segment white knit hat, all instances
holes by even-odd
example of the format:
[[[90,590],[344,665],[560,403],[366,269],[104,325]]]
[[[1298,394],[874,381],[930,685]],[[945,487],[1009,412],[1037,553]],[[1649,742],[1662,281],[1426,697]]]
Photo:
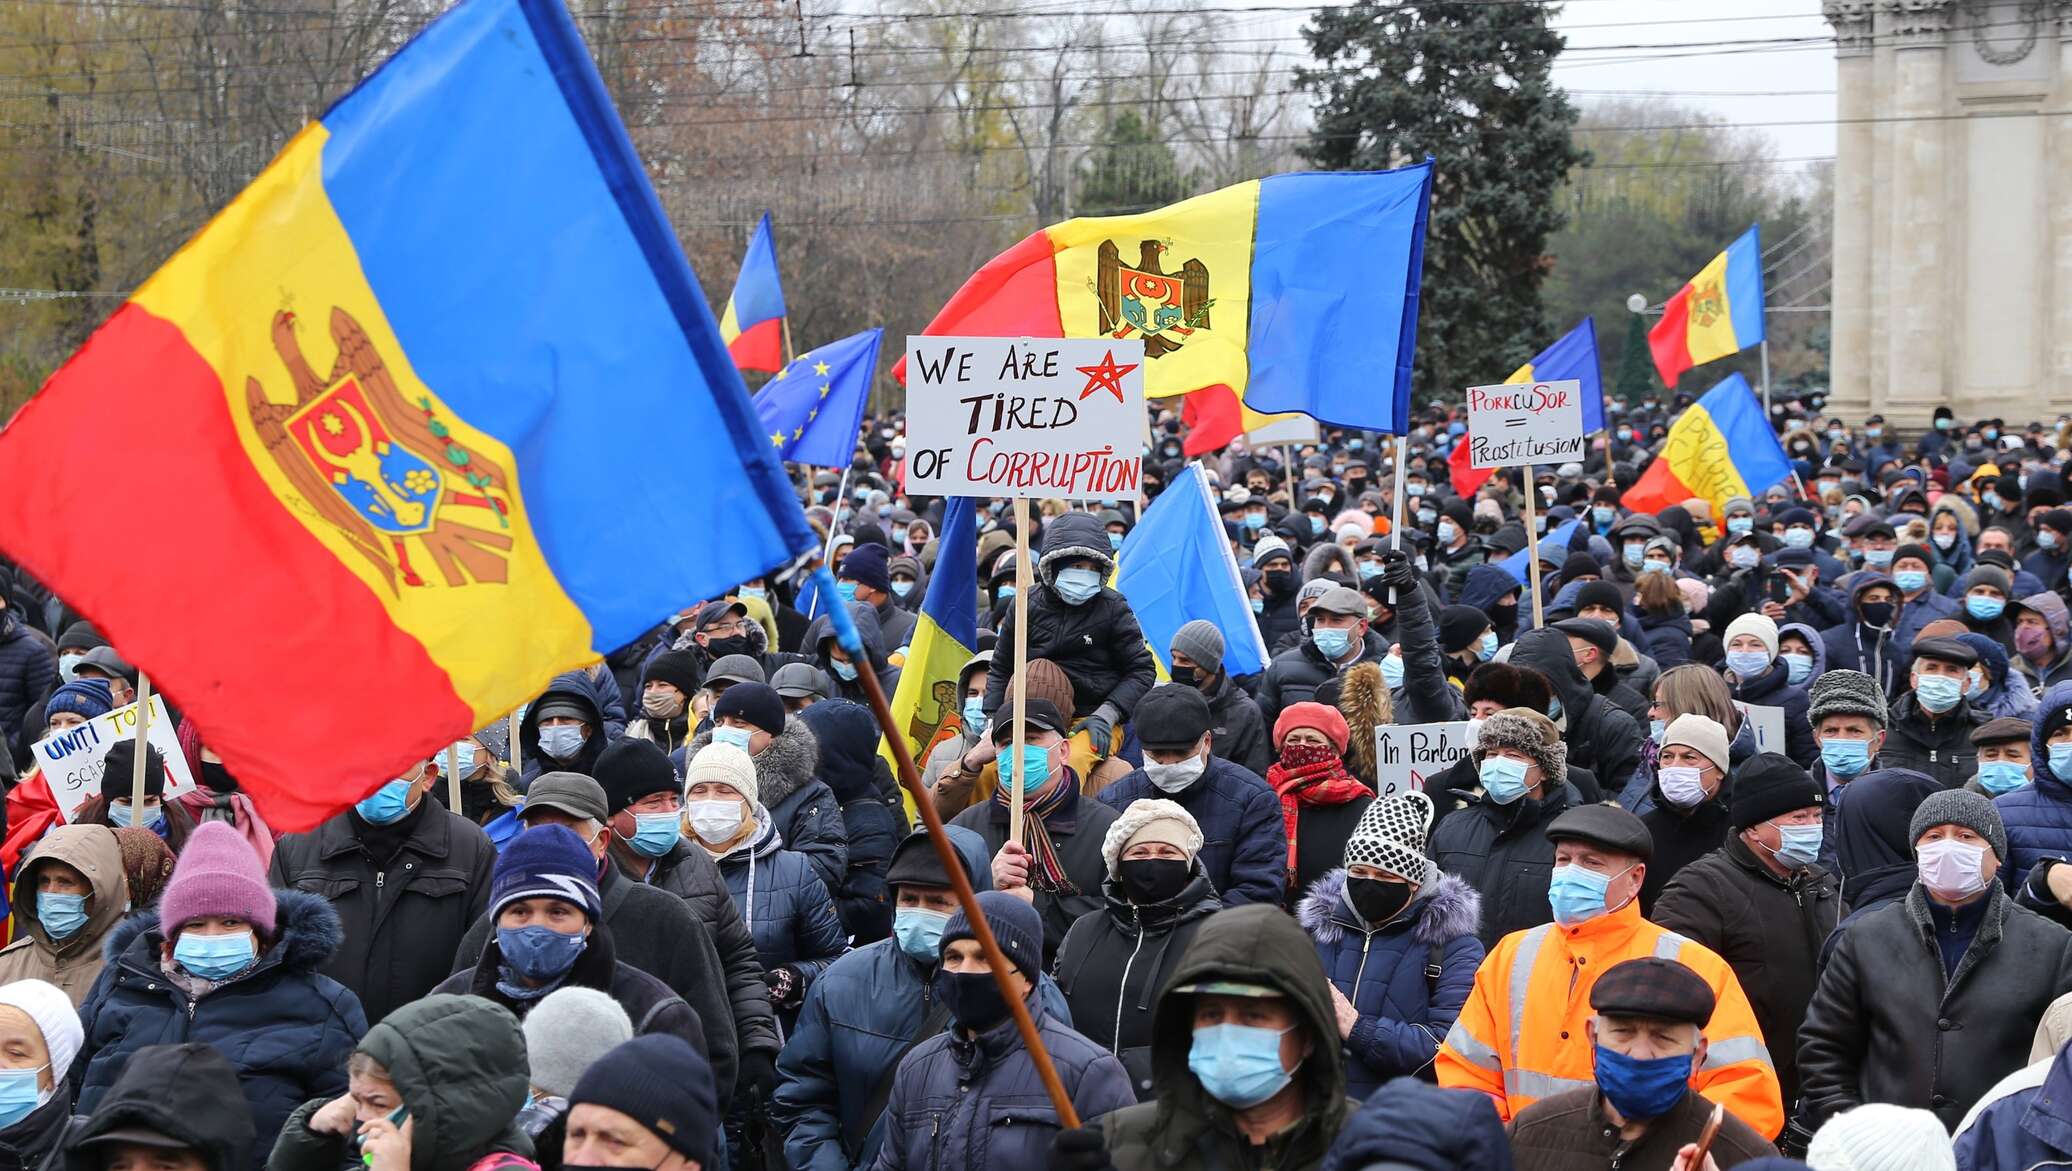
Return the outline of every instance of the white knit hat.
[[[1819,1128],[1809,1145],[1805,1161],[1816,1171],[1957,1171],[1951,1140],[1938,1118],[1928,1110],[1872,1102],[1835,1115]]]
[[[1755,636],[1763,643],[1768,654],[1774,659],[1778,653],[1779,643],[1779,633],[1776,623],[1769,617],[1760,613],[1750,612],[1741,614],[1728,624],[1722,641],[1729,646],[1737,635],[1747,634]]]
[[[0,1004],[14,1008],[29,1016],[42,1033],[50,1058],[53,1083],[61,1086],[83,1043],[83,1026],[69,996],[52,984],[39,979],[25,979],[0,986]]]
[[[1344,860],[1347,866],[1370,865],[1422,887],[1437,876],[1425,853],[1426,838],[1434,816],[1434,803],[1422,791],[1406,791],[1372,802],[1362,814],[1347,842]]]
[[[1132,802],[1110,826],[1103,840],[1102,851],[1108,875],[1117,878],[1121,855],[1131,840],[1158,822],[1154,832],[1157,839],[1177,845],[1192,859],[1198,855],[1206,839],[1197,822],[1185,808],[1170,800],[1146,798]]]
[[[720,783],[733,788],[746,800],[751,808],[759,805],[759,787],[754,760],[748,753],[731,744],[710,742],[696,753],[687,766],[686,789],[702,782]]]

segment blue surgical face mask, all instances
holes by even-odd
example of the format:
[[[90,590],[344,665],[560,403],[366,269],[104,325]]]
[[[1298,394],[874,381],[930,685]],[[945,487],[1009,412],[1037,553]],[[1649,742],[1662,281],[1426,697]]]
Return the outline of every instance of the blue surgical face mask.
[[[681,839],[681,821],[679,811],[635,814],[635,833],[626,843],[640,855],[652,858],[661,858],[671,853]]]
[[[38,1083],[41,1072],[51,1067],[47,1065],[33,1069],[20,1069],[0,1070],[0,1128],[8,1127],[24,1118],[41,1103],[42,1093]]]
[[[897,597],[903,599],[910,596],[916,583],[912,580],[902,579],[894,579],[890,583],[892,593]]]
[[[1250,599],[1250,606],[1255,615],[1262,614],[1265,608],[1265,603],[1262,598],[1254,597]]]
[[[848,580],[838,580],[836,584],[837,595],[845,602],[856,601],[858,586],[856,582]]]
[[[1787,528],[1782,538],[1784,544],[1788,547],[1796,549],[1802,549],[1812,547],[1815,539],[1815,535],[1812,529],[1803,527]]]
[[[2028,766],[2013,761],[1992,761],[1980,763],[1978,775],[1980,784],[1990,795],[1999,796],[2029,783]],[[2067,756],[2072,757],[2072,745],[2065,745]],[[2072,765],[2072,759],[2068,759],[2067,763]]]
[[[1549,901],[1555,920],[1563,926],[1573,926],[1605,914],[1609,909],[1606,904],[1609,884],[1617,875],[1607,875],[1573,863],[1554,866],[1549,888]]]
[[[1966,596],[1965,605],[1967,613],[1972,617],[1981,621],[1991,621],[2001,616],[2006,604],[2004,600],[1985,595],[1973,594]]]
[[[2072,782],[2072,744],[2046,745],[2046,756],[2047,764],[2053,776],[2062,781]]]
[[[1795,652],[1784,652],[1779,656],[1786,664],[1788,669],[1787,682],[1795,686],[1804,684],[1811,676],[1813,665],[1813,660],[1810,654]]]
[[[1528,791],[1527,774],[1529,766],[1523,762],[1493,755],[1485,757],[1477,771],[1485,792],[1491,800],[1500,805],[1507,805],[1516,801]]]
[[[854,682],[858,677],[858,670],[853,663],[841,660],[830,659],[829,665],[834,674],[840,679],[846,682]]]
[[[1928,581],[1928,575],[1922,571],[1899,571],[1894,574],[1894,583],[1904,593],[1915,593],[1925,588]]]
[[[1477,648],[1478,661],[1487,662],[1494,658],[1500,646],[1500,641],[1495,630],[1485,630],[1478,641]]]
[[[2038,546],[2043,549],[2055,549],[2059,543],[2059,537],[2055,531],[2045,528],[2039,528],[2036,532],[2036,538]]]
[[[557,760],[570,760],[579,752],[584,742],[582,725],[557,725],[539,729],[539,742],[542,753]]]
[[[1849,739],[1830,737],[1821,742],[1821,760],[1831,773],[1844,779],[1852,779],[1868,768],[1870,759],[1867,740]]]
[[[1894,557],[1895,549],[1869,548],[1864,551],[1864,558],[1867,565],[1882,568],[1890,565]]]
[[[464,778],[472,774],[476,768],[477,752],[474,741],[462,741],[455,744],[452,749],[453,766],[457,775]]]
[[[724,725],[715,725],[711,731],[711,740],[715,743],[730,745],[749,753],[752,734],[752,730]]]
[[[1998,509],[2001,505],[2000,498],[1995,491],[1987,490],[1982,495],[1982,502],[1990,509]]]
[[[974,735],[984,730],[987,721],[982,696],[974,696],[966,699],[961,712],[964,729]]]
[[[1666,560],[1650,559],[1645,561],[1643,568],[1645,572],[1657,573],[1667,575],[1672,573],[1673,569],[1672,563]]]
[[[1666,733],[1666,722],[1660,719],[1650,719],[1650,737],[1656,744],[1660,745]]]
[[[1922,706],[1932,713],[1940,714],[1950,711],[1962,700],[1965,686],[1963,679],[1942,675],[1922,675],[1915,680],[1915,694]]]
[[[541,924],[516,928],[497,928],[497,942],[504,962],[521,976],[529,980],[544,982],[559,978],[570,970],[586,945],[586,936],[581,933],[566,934]]]
[[[1595,1079],[1606,1100],[1625,1118],[1636,1120],[1654,1119],[1668,1113],[1688,1093],[1694,1054],[1689,1053],[1650,1059],[1633,1058],[1600,1044],[1595,1049]]]
[[[946,913],[915,907],[897,908],[893,928],[893,936],[900,951],[918,963],[932,968],[940,959],[940,942],[950,916]]]
[[[51,892],[36,895],[36,910],[38,920],[52,939],[64,940],[77,933],[87,922],[89,917],[86,907],[89,896]]]
[[[1435,508],[1421,507],[1416,513],[1419,524],[1429,527],[1435,523],[1438,517],[1438,512]]]
[[[1326,522],[1324,518],[1316,516],[1309,516],[1311,531],[1313,536],[1322,536],[1326,530]]]
[[[1382,677],[1386,686],[1392,689],[1402,686],[1403,677],[1403,663],[1400,657],[1393,655],[1383,656],[1379,663]]]
[[[1599,526],[1609,526],[1616,519],[1616,510],[1609,506],[1599,506],[1591,507],[1591,514],[1594,523]]]
[[[110,802],[107,809],[112,825],[118,828],[128,828],[138,824],[133,807],[125,801],[120,803]],[[157,829],[163,819],[161,802],[149,801],[144,806],[144,816],[140,824],[146,828]]]
[[[1050,778],[1051,763],[1049,749],[1026,743],[1022,748],[1021,767],[1012,770],[1024,793],[1031,792],[1042,787]],[[1002,759],[1009,759],[1007,750],[1002,750]]]
[[[1438,521],[1436,532],[1437,540],[1443,545],[1450,545],[1459,535],[1459,529],[1457,523],[1450,519]]]
[[[1110,531],[1107,536],[1111,552],[1119,552],[1123,544],[1124,534]]]
[[[1251,531],[1256,532],[1264,529],[1267,517],[1264,513],[1247,512],[1243,515],[1242,522],[1244,528]]]
[[[1061,569],[1055,577],[1055,589],[1066,602],[1073,605],[1083,604],[1101,591],[1101,577],[1095,570],[1082,567]]]
[[[1743,651],[1728,651],[1725,656],[1727,667],[1736,675],[1745,680],[1754,678],[1763,674],[1769,669],[1772,661],[1771,656],[1765,651]]]
[[[1645,542],[1625,543],[1622,547],[1622,559],[1629,567],[1637,569],[1643,565],[1645,552]]]
[[[59,672],[62,683],[68,683],[76,680],[79,664],[85,655],[66,655],[59,658]]]
[[[1270,1099],[1290,1082],[1292,1074],[1283,1067],[1279,1051],[1283,1031],[1225,1023],[1194,1029],[1187,1065],[1209,1096],[1234,1109],[1245,1109]]]
[[[1547,714],[1549,719],[1557,721],[1561,720],[1563,708],[1561,701],[1557,698],[1550,698]]]
[[[1753,529],[1753,517],[1737,515],[1727,519],[1726,524],[1728,533],[1737,535],[1749,532]]]
[[[183,931],[174,944],[174,960],[191,974],[212,981],[221,981],[249,967],[257,957],[255,935],[249,930],[228,934],[204,935],[191,931]]]
[[[1384,567],[1379,562],[1367,561],[1360,561],[1358,565],[1358,570],[1361,581],[1370,580],[1380,575]]]
[[[1824,838],[1824,826],[1818,822],[1808,825],[1777,825],[1781,843],[1776,853],[1777,858],[1789,865],[1802,867],[1811,865],[1817,860]]]
[[[1002,602],[1011,600],[1015,596],[1016,588],[1013,584],[1003,584],[995,588],[995,599]]]
[[[1759,564],[1761,555],[1759,550],[1753,546],[1745,544],[1733,547],[1728,553],[1728,560],[1733,567],[1743,569],[1752,568]]]
[[[1327,659],[1334,662],[1346,655],[1352,646],[1352,631],[1344,629],[1317,627],[1313,628],[1311,637],[1314,645]]]
[[[370,823],[378,825],[389,824],[399,820],[409,812],[408,795],[412,785],[410,781],[398,779],[390,781],[356,804],[355,808],[361,818]]]

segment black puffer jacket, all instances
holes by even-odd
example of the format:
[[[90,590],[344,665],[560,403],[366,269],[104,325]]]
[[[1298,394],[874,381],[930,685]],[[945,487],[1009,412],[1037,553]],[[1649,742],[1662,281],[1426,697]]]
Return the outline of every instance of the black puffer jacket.
[[[905,832],[905,813],[877,751],[881,732],[869,710],[859,704],[836,700],[812,704],[797,716],[811,729],[819,748],[819,775],[837,801],[847,840],[846,869],[833,893],[844,932],[860,945],[889,935],[893,914],[885,875],[893,852]],[[786,838],[786,848],[797,848]]]
[[[1027,639],[1027,657],[1050,660],[1063,670],[1073,685],[1076,717],[1085,717],[1107,703],[1125,720],[1155,681],[1154,661],[1135,616],[1121,594],[1106,587],[1082,605],[1069,605],[1054,589],[1061,562],[1084,555],[1102,563],[1102,577],[1113,562],[1104,526],[1093,513],[1068,513],[1050,522],[1044,530],[1036,573],[1041,583],[1032,589],[1028,604],[1030,627]],[[989,666],[984,704],[989,715],[998,710],[1015,666],[1011,651],[995,654]],[[1015,642],[1012,609],[999,625],[997,647],[1012,648]]]
[[[1519,636],[1509,660],[1513,666],[1533,667],[1547,677],[1560,703],[1569,764],[1589,770],[1603,784],[1616,784],[1633,773],[1640,763],[1642,734],[1632,717],[1595,692],[1576,664],[1565,633],[1544,629],[1527,632]]]
[[[1977,750],[1970,742],[1971,733],[1989,718],[1968,701],[1960,700],[1950,711],[1931,721],[1909,689],[1889,704],[1890,722],[1886,741],[1876,761],[1881,768],[1904,768],[1931,776],[1946,788],[1959,787],[1978,772]]]
[[[40,704],[55,688],[58,679],[55,646],[48,638],[30,628],[12,608],[0,612],[0,728],[5,730],[9,750],[16,759],[25,759],[30,740],[24,728],[24,719],[31,707]]]
[[[1257,703],[1225,673],[1219,671],[1217,681],[1205,694],[1211,710],[1212,754],[1239,765],[1262,777],[1273,759],[1261,711]]]
[[[1059,948],[1054,975],[1070,1007],[1073,1028],[1122,1059],[1138,1098],[1148,1099],[1151,1083],[1152,1012],[1158,992],[1177,966],[1203,920],[1222,908],[1221,900],[1196,863],[1194,880],[1171,900],[1140,907],[1129,902],[1113,879],[1104,884],[1106,907],[1075,922]]]
[[[1351,664],[1335,665],[1328,661],[1309,638],[1305,637],[1297,646],[1274,656],[1263,677],[1258,699],[1263,722],[1269,728],[1276,722],[1281,712],[1294,704],[1313,701],[1318,689],[1345,670],[1359,663],[1381,660],[1391,644],[1380,634],[1370,628],[1364,637],[1359,656]]]
[[[2017,905],[1994,883],[1977,934],[1950,978],[1946,978],[1927,897],[1917,883],[1904,899],[1870,913],[1842,932],[1815,991],[1800,1034],[1799,1061],[1809,1130],[1833,1115],[1870,1101],[1932,1110],[1945,1126],[1953,1129],[1975,1102],[2002,1077],[2025,1066],[2038,1023],[2053,999],[2072,989],[2072,933]]]
[[[1543,831],[1558,815],[1582,801],[1573,786],[1565,782],[1538,800],[1525,796],[1508,805],[1499,805],[1481,796],[1470,797],[1472,803],[1440,821],[1428,841],[1428,853],[1442,871],[1466,881],[1481,895],[1483,914],[1479,934],[1486,950],[1505,935],[1550,922],[1552,915],[1548,894],[1555,848]]]
[[[561,985],[594,989],[610,995],[626,1013],[637,1036],[662,1033],[677,1035],[709,1060],[703,1027],[694,1009],[657,978],[618,960],[609,926],[597,924]],[[433,992],[478,997],[500,1006],[522,1021],[541,999],[520,1000],[505,993],[498,985],[503,964],[499,943],[492,937],[485,945],[477,966],[451,975]]]
[[[781,1046],[759,955],[752,936],[716,864],[702,848],[680,839],[670,853],[657,861],[644,878],[631,870],[616,842],[611,855],[621,874],[681,899],[709,931],[725,972],[727,998],[731,1007],[742,1055],[753,1052],[774,1055]]]

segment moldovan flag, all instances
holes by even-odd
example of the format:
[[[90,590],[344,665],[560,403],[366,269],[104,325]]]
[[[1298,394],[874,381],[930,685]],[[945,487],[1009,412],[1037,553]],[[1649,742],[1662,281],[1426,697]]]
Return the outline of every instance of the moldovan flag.
[[[1662,450],[1636,484],[1623,495],[1621,503],[1632,511],[1651,514],[1694,497],[1710,501],[1715,517],[1721,515],[1725,500],[1735,497],[1755,497],[1791,475],[1791,467],[1776,434],[1767,421],[1757,397],[1743,376],[1737,373],[1726,378],[1687,409],[1671,425]]]
[[[1682,372],[1762,343],[1765,337],[1764,296],[1759,225],[1753,225],[1667,301],[1663,318],[1649,331],[1649,345],[1664,384],[1674,389]]]
[[[720,334],[740,370],[774,373],[783,368],[783,328],[786,310],[777,267],[771,221],[766,211],[752,236],[733,289],[720,320]]]
[[[537,694],[546,680],[629,642],[667,613],[812,551],[815,542],[636,154],[561,0],[469,0],[444,14],[309,127],[99,328],[0,434],[0,547],[84,613],[179,705],[279,831],[303,831]],[[152,507],[138,512],[86,477],[55,472],[57,454],[87,451],[121,469]],[[658,538],[649,511],[627,502],[696,502],[707,530],[694,542]],[[282,711],[282,665],[322,681]]]
[[[1233,676],[1254,674],[1265,669],[1269,655],[1257,626],[1231,547],[1200,464],[1189,464],[1146,509],[1141,521],[1124,539],[1112,585],[1125,597],[1162,672],[1169,669],[1170,642],[1181,626],[1195,619],[1208,620],[1224,632],[1224,668]]]
[[[888,706],[896,728],[902,729],[918,766],[926,762],[924,752],[946,733],[960,728],[963,697],[955,688],[961,668],[977,653],[976,511],[972,498],[949,497],[939,538],[939,553],[908,647],[897,686]],[[889,742],[881,738],[879,753],[897,773]]]
[[[1223,385],[1257,413],[1304,412],[1328,424],[1398,434],[1406,431],[1432,168],[1430,161],[1389,172],[1291,173],[1243,183],[1142,214],[1070,220],[1036,232],[989,262],[969,279],[923,332],[928,335],[1141,339],[1146,347],[1146,395],[1160,399]],[[904,358],[893,372],[903,380]]]
[[[1604,430],[1603,391],[1593,318],[1587,316],[1580,323],[1504,380],[1506,384],[1575,380],[1582,384],[1583,428],[1585,435]],[[1495,469],[1476,469],[1470,463],[1469,436],[1464,434],[1449,458],[1450,478],[1457,494],[1469,498],[1492,475]]]

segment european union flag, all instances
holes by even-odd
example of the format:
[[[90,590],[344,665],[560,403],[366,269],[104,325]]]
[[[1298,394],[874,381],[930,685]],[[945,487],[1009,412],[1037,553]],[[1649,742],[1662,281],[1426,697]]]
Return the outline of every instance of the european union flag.
[[[846,466],[852,459],[880,350],[883,328],[873,328],[798,356],[773,376],[753,399],[768,443],[781,460],[821,467]]]

